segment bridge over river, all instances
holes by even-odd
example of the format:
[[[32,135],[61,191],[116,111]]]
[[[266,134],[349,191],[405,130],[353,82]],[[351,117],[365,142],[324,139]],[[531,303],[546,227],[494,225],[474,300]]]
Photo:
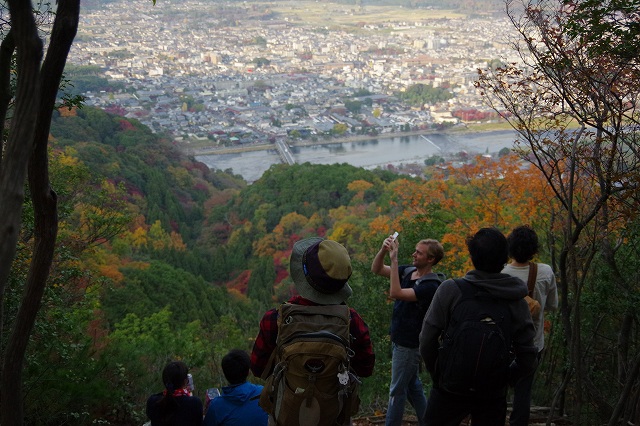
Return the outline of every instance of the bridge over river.
[[[294,159],[289,146],[284,141],[280,140],[279,139],[276,143],[276,147],[278,151],[278,153],[280,157],[283,162],[289,165],[291,165],[295,164],[295,159]]]

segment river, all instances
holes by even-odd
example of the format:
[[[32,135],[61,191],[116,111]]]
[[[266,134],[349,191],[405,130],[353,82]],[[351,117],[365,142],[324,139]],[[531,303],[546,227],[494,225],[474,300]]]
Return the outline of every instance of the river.
[[[290,148],[296,163],[332,164],[339,163],[346,163],[359,167],[370,169],[391,164],[396,165],[414,163],[423,163],[425,159],[437,155],[445,156],[464,151],[470,154],[496,153],[505,147],[511,148],[516,137],[515,131],[493,131],[474,133],[441,133],[411,136],[379,137],[375,139],[353,142],[346,142],[295,147]],[[277,151],[273,149],[229,154],[201,155],[195,157],[212,169],[226,170],[230,169],[250,183],[260,178],[270,166],[281,162]]]

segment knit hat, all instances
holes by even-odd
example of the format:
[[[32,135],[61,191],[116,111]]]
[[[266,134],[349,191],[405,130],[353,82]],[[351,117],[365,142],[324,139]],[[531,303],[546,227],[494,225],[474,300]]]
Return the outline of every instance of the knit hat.
[[[300,296],[319,304],[339,304],[345,302],[353,293],[348,281],[352,273],[350,258],[346,248],[337,242],[317,237],[313,237],[295,242],[290,260],[290,274]]]

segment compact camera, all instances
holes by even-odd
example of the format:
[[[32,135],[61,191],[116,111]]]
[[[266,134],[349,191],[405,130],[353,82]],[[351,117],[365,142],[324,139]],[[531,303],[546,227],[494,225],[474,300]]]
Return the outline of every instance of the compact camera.
[[[190,374],[187,374],[188,383],[188,387],[191,392],[193,392],[195,389],[193,378],[192,374],[188,373]]]

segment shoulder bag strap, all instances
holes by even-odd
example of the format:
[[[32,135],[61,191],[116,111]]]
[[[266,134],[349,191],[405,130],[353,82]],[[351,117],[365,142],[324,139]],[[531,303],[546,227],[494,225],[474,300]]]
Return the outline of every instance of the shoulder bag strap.
[[[537,275],[537,263],[533,262],[529,262],[529,272],[527,285],[528,287],[528,293],[529,297],[533,297],[533,292]]]

